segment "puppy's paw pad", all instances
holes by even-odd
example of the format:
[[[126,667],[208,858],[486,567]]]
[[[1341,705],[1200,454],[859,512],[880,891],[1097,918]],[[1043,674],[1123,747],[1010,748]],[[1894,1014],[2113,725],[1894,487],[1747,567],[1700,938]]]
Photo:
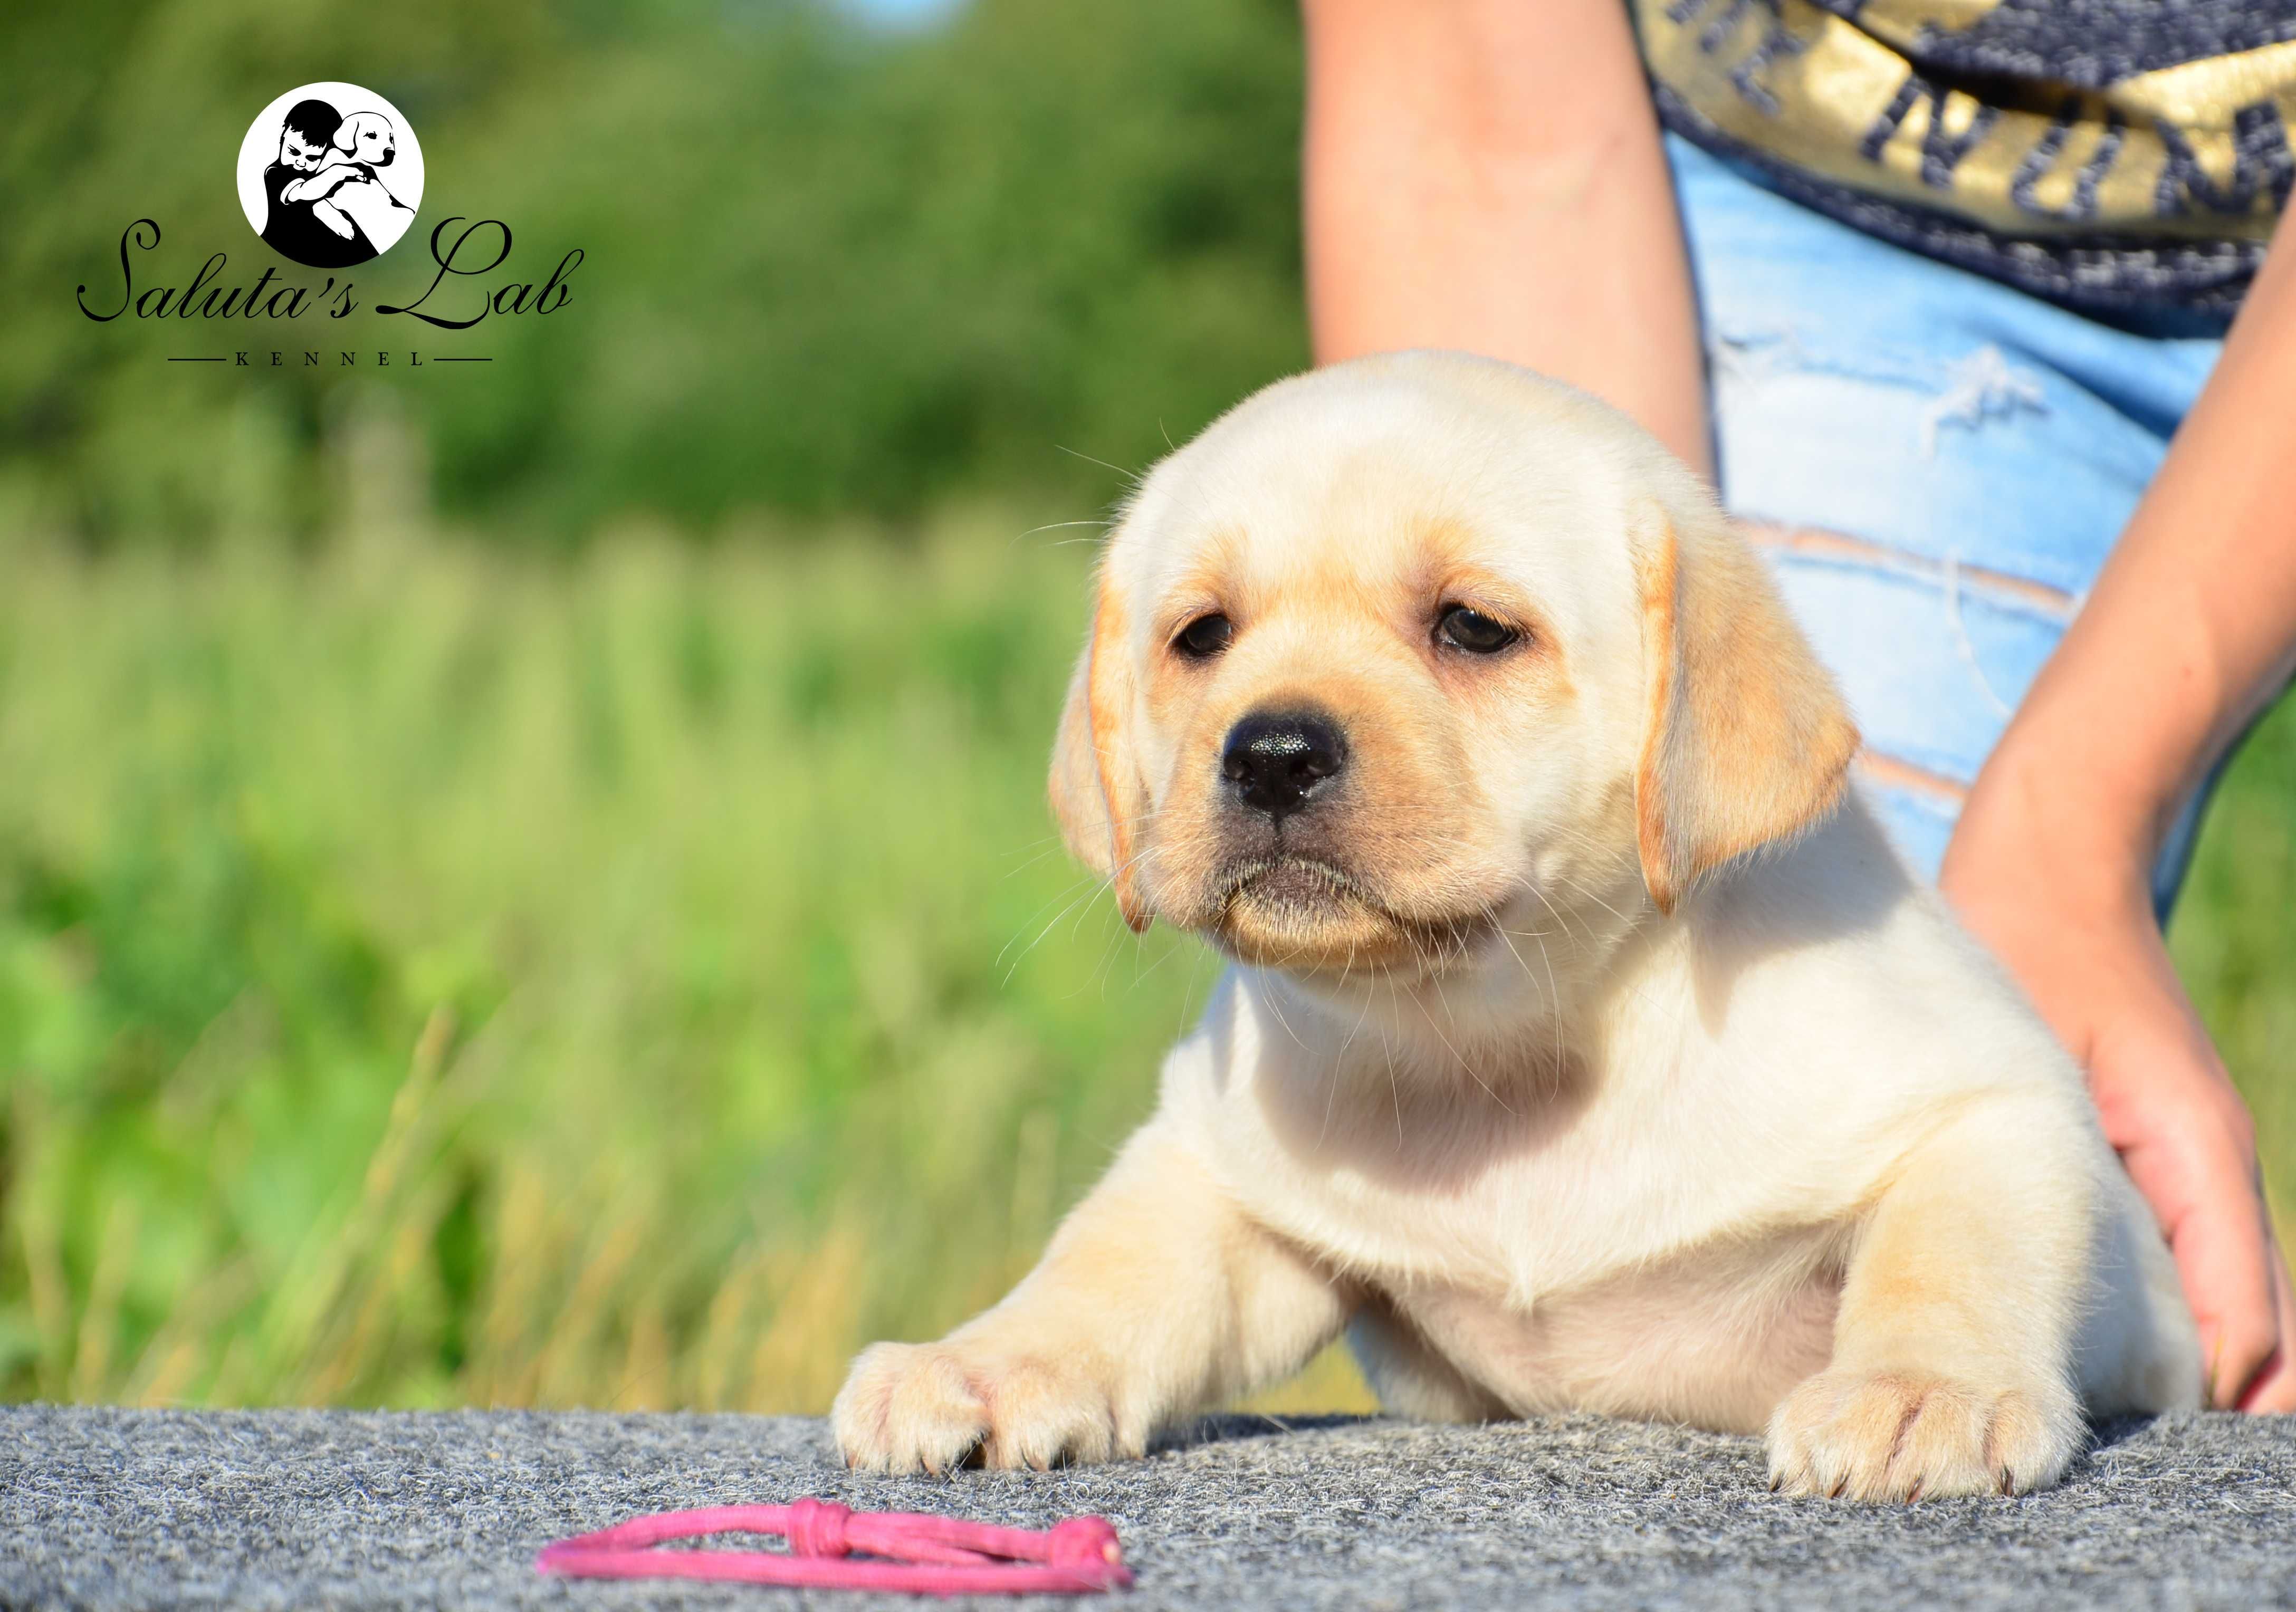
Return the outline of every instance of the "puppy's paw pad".
[[[1814,1378],[1790,1395],[1772,1418],[1768,1434],[1771,1486],[1790,1493],[1844,1498],[1870,1502],[1983,1493],[2017,1493],[2054,1484],[2079,1446],[2081,1419],[2069,1392],[2046,1383],[1998,1390],[1924,1373],[1837,1371]]]
[[[849,1465],[873,1471],[946,1473],[976,1452],[988,1467],[1047,1469],[1055,1465],[1103,1461],[1139,1442],[1119,1440],[1109,1395],[1090,1375],[1030,1356],[1004,1357],[957,1345],[912,1346],[881,1344],[863,1352],[832,1408],[832,1429]]]
[[[1109,1396],[1088,1378],[1030,1358],[1014,1362],[997,1377],[993,1391],[993,1428],[983,1454],[991,1466],[1046,1469],[1062,1464],[1090,1464],[1107,1461],[1116,1452],[1117,1436]]]
[[[2009,1495],[2054,1485],[2087,1442],[2087,1422],[2070,1395],[2061,1392],[2037,1395],[2012,1392],[1996,1400],[1985,1444],[1985,1469],[1996,1492]]]
[[[849,1467],[888,1473],[946,1472],[954,1469],[983,1442],[988,1431],[988,1408],[956,1356],[939,1346],[878,1344],[858,1356],[832,1409],[832,1431]]]

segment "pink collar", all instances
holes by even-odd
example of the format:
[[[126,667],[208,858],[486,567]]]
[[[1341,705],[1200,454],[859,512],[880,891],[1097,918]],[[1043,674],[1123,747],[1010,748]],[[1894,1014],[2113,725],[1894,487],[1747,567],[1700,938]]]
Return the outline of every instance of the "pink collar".
[[[806,1498],[787,1506],[739,1505],[652,1514],[551,1544],[537,1557],[537,1571],[584,1577],[674,1577],[803,1587],[861,1589],[926,1594],[1091,1593],[1131,1586],[1115,1528],[1101,1516],[1075,1517],[1043,1532],[1003,1527],[923,1514],[855,1512],[839,1504]],[[785,1535],[789,1551],[660,1551],[651,1548],[663,1542],[729,1532]]]

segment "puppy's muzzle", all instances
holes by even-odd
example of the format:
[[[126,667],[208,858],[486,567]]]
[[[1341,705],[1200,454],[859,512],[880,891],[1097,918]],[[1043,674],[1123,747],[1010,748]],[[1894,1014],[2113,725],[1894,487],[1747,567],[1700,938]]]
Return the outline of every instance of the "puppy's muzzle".
[[[1312,805],[1347,765],[1348,748],[1339,727],[1323,714],[1311,710],[1250,713],[1230,730],[1223,749],[1221,773],[1234,792],[1234,802],[1247,813],[1263,815],[1275,824]]]

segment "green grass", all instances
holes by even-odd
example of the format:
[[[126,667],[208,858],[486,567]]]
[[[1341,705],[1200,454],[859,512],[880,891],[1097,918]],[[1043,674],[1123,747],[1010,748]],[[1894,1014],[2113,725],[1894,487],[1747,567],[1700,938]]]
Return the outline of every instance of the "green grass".
[[[428,541],[370,539],[299,562],[263,552],[81,561],[30,547],[0,561],[0,1394],[194,1403],[517,1403],[821,1409],[859,1342],[936,1332],[999,1293],[1151,1103],[1158,1057],[1212,975],[1201,949],[1160,929],[1135,943],[1051,838],[1041,776],[1060,689],[1081,629],[1087,550],[974,519],[906,545],[849,531],[793,550],[695,549],[636,536],[559,567]],[[2296,968],[2285,916],[2296,890],[2296,731],[2284,712],[2243,757],[2210,830],[2176,946],[2258,1108],[2281,1201],[2296,1201],[2296,1105],[2276,1058],[2296,1040]],[[1360,1387],[1331,1358],[1284,1403],[1359,1403]]]

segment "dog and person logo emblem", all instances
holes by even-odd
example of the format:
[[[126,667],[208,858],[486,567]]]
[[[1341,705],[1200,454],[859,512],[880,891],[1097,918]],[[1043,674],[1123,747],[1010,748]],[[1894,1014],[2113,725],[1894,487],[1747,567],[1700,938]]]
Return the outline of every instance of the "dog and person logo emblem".
[[[407,118],[387,98],[352,82],[321,80],[279,94],[253,119],[239,145],[234,172],[237,196],[249,226],[275,256],[250,282],[233,274],[231,252],[196,243],[196,267],[163,246],[162,223],[152,216],[134,219],[119,233],[117,290],[80,282],[74,291],[80,313],[99,324],[128,316],[179,329],[229,329],[228,322],[343,319],[365,307],[349,271],[373,261],[407,237],[422,206],[426,170],[421,144]],[[401,303],[374,303],[373,315],[406,317],[434,329],[463,332],[492,319],[554,314],[571,300],[570,277],[585,258],[581,247],[566,247],[545,276],[512,266],[513,234],[507,220],[450,211],[425,234],[430,263],[415,270],[417,293]],[[251,367],[259,361],[251,348],[226,353],[168,354],[166,361]],[[340,364],[390,364],[391,354],[336,342]],[[439,362],[491,364],[490,355],[441,355]],[[283,367],[288,360],[283,343],[262,367]],[[314,345],[302,351],[306,367],[321,364],[321,350]],[[284,264],[322,273],[308,279],[281,271]],[[407,368],[426,359],[411,346],[402,352]]]
[[[256,233],[282,256],[310,268],[340,268],[363,264],[387,251],[407,232],[421,205],[424,172],[421,146],[405,116],[382,96],[353,83],[320,81],[289,91],[267,104],[250,126],[237,155],[236,179],[241,206]]]

